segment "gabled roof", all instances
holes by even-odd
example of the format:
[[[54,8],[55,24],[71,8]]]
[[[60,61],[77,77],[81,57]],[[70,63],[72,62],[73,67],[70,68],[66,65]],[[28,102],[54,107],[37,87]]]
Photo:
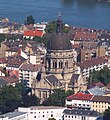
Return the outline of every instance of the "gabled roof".
[[[0,76],[0,80],[4,80],[6,84],[7,83],[15,83],[19,82],[18,78],[14,77],[8,77]]]
[[[21,70],[34,72],[37,71],[39,71],[41,67],[41,65],[34,65],[30,63],[23,63],[20,67],[19,69]]]
[[[47,76],[46,79],[51,85],[56,86],[61,86],[63,84],[53,75],[49,75],[51,76]]]
[[[42,37],[44,33],[42,30],[35,29],[37,30],[28,30],[24,31],[24,34],[22,35],[27,36],[35,36]]]
[[[80,74],[73,74],[70,81],[68,85],[71,87],[72,86],[73,86],[76,81],[77,83],[78,77],[79,79]]]
[[[93,102],[105,102],[110,103],[110,96],[94,96],[92,99]]]
[[[98,58],[94,58],[90,60],[86,60],[82,62],[76,63],[78,67],[79,66],[81,69],[82,70],[83,70],[87,68],[92,67],[96,65],[103,64],[108,62],[108,59],[105,59],[105,57],[96,57]]]
[[[110,89],[110,83],[105,87],[108,89]]]
[[[68,97],[67,98],[67,99],[74,100],[92,100],[90,99],[94,96],[90,94],[86,94],[82,92],[80,92],[75,94],[74,94]]]
[[[91,85],[94,87],[95,86],[101,87],[99,88],[104,87],[106,86],[101,82],[97,82]]]

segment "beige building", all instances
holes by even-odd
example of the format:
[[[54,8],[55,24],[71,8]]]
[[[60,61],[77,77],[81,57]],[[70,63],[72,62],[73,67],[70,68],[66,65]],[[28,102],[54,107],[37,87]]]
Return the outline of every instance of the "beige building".
[[[94,96],[91,101],[91,109],[98,112],[102,113],[107,109],[110,107],[110,97],[108,96]]]
[[[62,88],[62,83],[53,75],[49,75],[45,77],[44,76],[42,72],[41,77],[41,79],[37,80],[39,79],[34,80],[33,82],[34,82],[32,87],[33,89],[33,94],[34,94],[41,99],[41,102],[45,99],[49,97],[50,93],[54,91],[53,90],[58,88]]]
[[[76,70],[75,66],[76,58],[76,53],[74,49],[72,47],[69,37],[66,33],[63,32],[63,24],[61,18],[59,17],[57,21],[57,30],[55,34],[54,32],[50,38],[47,50],[46,61],[46,73],[55,75],[58,80],[60,80],[63,85],[66,91],[67,90],[69,89],[68,83],[69,84],[71,79],[72,79],[73,74],[74,74],[78,71],[74,71]],[[77,82],[80,82],[79,79]],[[82,85],[84,84],[82,81]],[[80,83],[76,83],[78,84]],[[79,87],[78,85],[77,87]],[[75,88],[74,86],[73,88]]]

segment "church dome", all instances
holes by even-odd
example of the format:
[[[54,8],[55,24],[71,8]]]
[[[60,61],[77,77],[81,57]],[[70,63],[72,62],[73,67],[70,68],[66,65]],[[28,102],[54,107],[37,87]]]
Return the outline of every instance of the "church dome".
[[[65,33],[53,33],[52,37],[50,38],[49,43],[48,49],[51,50],[68,50],[72,49],[72,48],[68,35]]]
[[[59,18],[57,20],[57,29],[56,33],[53,33],[52,36],[49,41],[48,49],[51,50],[68,50],[72,49],[72,48],[69,38],[67,34],[63,32],[63,25],[60,15]]]

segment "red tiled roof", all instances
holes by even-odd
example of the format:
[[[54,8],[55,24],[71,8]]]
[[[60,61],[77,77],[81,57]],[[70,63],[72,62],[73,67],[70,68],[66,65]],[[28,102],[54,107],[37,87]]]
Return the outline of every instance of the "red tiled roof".
[[[44,33],[42,30],[36,30],[38,29],[34,30],[28,30],[24,31],[24,34],[22,35],[27,36],[35,36],[42,37]]]
[[[67,99],[74,100],[91,100],[91,99],[93,95],[89,94],[86,94],[82,92],[81,92],[74,94],[68,97],[67,98]]]

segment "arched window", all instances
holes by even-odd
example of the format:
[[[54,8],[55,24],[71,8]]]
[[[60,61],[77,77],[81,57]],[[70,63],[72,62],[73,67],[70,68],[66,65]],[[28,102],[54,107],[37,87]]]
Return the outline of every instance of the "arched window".
[[[57,67],[57,62],[55,61],[53,61],[53,68],[56,69]]]
[[[59,63],[59,69],[62,69],[63,67],[63,62],[61,60]]]
[[[65,68],[68,68],[68,61],[66,61],[65,64]]]

